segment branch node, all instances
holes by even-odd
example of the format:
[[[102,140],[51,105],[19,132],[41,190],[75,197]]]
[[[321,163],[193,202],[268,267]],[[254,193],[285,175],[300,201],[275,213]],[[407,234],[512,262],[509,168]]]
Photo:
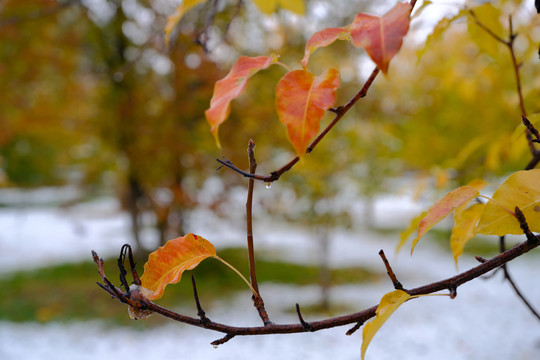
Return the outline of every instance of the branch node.
[[[349,336],[355,333],[364,323],[363,321],[358,321],[354,326],[346,332],[346,335]]]
[[[403,286],[402,285],[397,279],[395,274],[392,269],[388,260],[387,259],[383,250],[380,250],[379,254],[383,261],[387,271],[387,273],[391,280],[396,290],[404,290]]]
[[[300,310],[299,304],[297,302],[296,304],[296,310],[299,320],[303,327],[306,331],[313,332],[314,330],[313,326],[308,322],[305,321],[302,316]]]
[[[214,341],[210,344],[213,345],[216,349],[217,347],[217,346],[221,345],[227,342],[232,339],[235,335],[231,334],[227,334],[227,335],[220,339]]]
[[[451,299],[455,299],[457,295],[457,286],[453,283],[452,282],[449,286],[450,296]]]

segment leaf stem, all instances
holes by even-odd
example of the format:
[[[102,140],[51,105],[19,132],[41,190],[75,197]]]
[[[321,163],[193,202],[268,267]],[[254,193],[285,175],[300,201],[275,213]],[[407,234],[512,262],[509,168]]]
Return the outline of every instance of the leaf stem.
[[[254,295],[258,297],[259,296],[257,291],[253,288],[249,281],[245,278],[243,274],[233,266],[217,255],[212,256],[212,257],[218,260],[227,266],[234,271],[237,275],[241,277],[244,282],[246,283],[253,293]]]
[[[505,206],[499,202],[490,197],[479,194],[478,197],[481,197],[486,199],[489,201],[491,201],[497,205],[501,207],[513,216],[516,217],[516,216],[515,212],[512,211]]]

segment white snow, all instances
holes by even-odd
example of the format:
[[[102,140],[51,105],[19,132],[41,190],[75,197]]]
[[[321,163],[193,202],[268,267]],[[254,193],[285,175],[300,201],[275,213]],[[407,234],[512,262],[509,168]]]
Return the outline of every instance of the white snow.
[[[98,320],[92,322],[76,323],[15,323],[0,321],[0,359],[96,359],[131,358],[174,359],[184,357],[192,359],[329,359],[360,359],[361,329],[352,336],[345,336],[346,327],[305,334],[238,337],[215,349],[209,344],[223,334],[171,322],[158,328],[143,331],[128,327],[108,327]],[[504,281],[498,275],[490,280],[479,279],[458,288],[458,297],[452,301],[447,297],[427,297],[408,302],[396,312],[374,338],[367,352],[367,359],[540,359],[540,323],[529,312]],[[47,206],[46,195],[40,206],[0,208],[0,276],[19,269],[90,258],[90,250],[94,248],[101,256],[116,255],[122,244],[130,241],[128,216],[123,213],[115,200],[107,198],[62,208]],[[385,272],[377,251],[384,249],[403,285],[410,288],[455,275],[456,271],[450,254],[429,242],[429,238],[423,239],[412,258],[405,249],[398,257],[393,253],[398,237],[358,228],[333,232],[329,255],[331,266],[364,265]],[[314,263],[318,260],[317,244],[313,239],[315,234],[307,230],[267,219],[255,223],[256,246],[263,253],[301,263]],[[319,289],[315,286],[295,287],[263,283],[260,288],[273,321],[286,323],[297,322],[296,315],[284,310],[293,308],[295,303],[305,306],[318,301]],[[210,240],[219,248],[244,244],[244,225],[241,219],[230,221],[210,217],[207,212],[200,210],[193,215],[191,229]],[[333,287],[330,302],[347,304],[354,309],[360,310],[376,304],[384,293],[392,290],[390,282],[385,276],[379,283]],[[208,316],[217,321],[244,326],[260,325],[260,320],[252,306],[249,293],[245,291],[233,300],[226,300],[207,310]],[[520,287],[536,307],[540,307],[540,282],[538,274],[539,255],[535,251],[511,263],[510,269]],[[397,198],[379,197],[375,204],[375,223],[390,219],[402,227],[421,207],[406,196]],[[475,265],[474,259],[464,258],[460,263],[461,271]],[[145,233],[147,242],[151,247],[152,230]],[[2,289],[3,296],[9,296],[9,289]],[[242,208],[242,203],[230,205]]]

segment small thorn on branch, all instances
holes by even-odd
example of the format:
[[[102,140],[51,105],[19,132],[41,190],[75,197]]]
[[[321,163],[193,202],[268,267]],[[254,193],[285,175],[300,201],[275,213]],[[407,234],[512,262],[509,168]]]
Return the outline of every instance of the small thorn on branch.
[[[206,317],[205,312],[201,306],[200,303],[197,291],[195,279],[193,275],[192,276],[192,284],[194,296],[195,301],[198,313],[197,314],[200,318],[202,324],[205,324],[209,322],[209,319]]]
[[[387,259],[383,250],[380,250],[379,254],[383,261],[387,271],[387,273],[391,280],[396,290],[404,290],[402,285],[397,279]]]
[[[220,339],[216,340],[211,343],[211,345],[216,346],[222,345],[223,344],[232,339],[235,335],[227,334],[227,335]]]
[[[346,335],[349,336],[355,333],[364,323],[363,321],[359,321],[350,329],[346,332]]]
[[[306,331],[313,332],[314,330],[313,326],[309,323],[304,320],[301,314],[299,305],[297,302],[296,307],[296,311],[300,322]]]
[[[485,263],[487,260],[484,258],[480,256],[475,256],[475,258],[478,262],[483,263]]]

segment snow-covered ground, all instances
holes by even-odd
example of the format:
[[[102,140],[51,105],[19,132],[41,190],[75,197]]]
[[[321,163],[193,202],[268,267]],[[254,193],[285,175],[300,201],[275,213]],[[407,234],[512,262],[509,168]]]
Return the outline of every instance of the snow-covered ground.
[[[0,322],[0,359],[109,359],[121,357],[163,359],[187,357],[194,359],[305,359],[360,359],[361,330],[352,336],[344,336],[347,327],[306,334],[245,337],[235,338],[215,350],[209,343],[222,335],[172,322],[162,327],[143,331],[127,327],[109,328],[98,320],[94,322],[66,324],[54,323],[41,324]],[[489,280],[478,280],[460,287],[455,301],[445,297],[427,297],[406,303],[396,312],[375,337],[368,350],[367,359],[540,359],[540,324],[529,312],[505,283],[498,276]],[[116,255],[121,245],[129,240],[129,221],[115,200],[108,198],[61,208],[46,205],[48,197],[37,191],[33,196],[42,196],[41,206],[0,207],[0,276],[19,269],[90,258],[90,250],[95,249],[101,256]],[[393,255],[398,236],[358,229],[336,231],[332,235],[330,261],[333,266],[366,265],[384,271],[378,253],[381,248],[387,253],[398,276],[406,287],[413,287],[454,275],[456,270],[451,255],[423,239],[412,258],[405,251],[398,256]],[[315,263],[319,256],[310,231],[266,219],[255,223],[256,247],[266,253],[303,263]],[[284,311],[297,303],[308,305],[318,300],[318,287],[297,288],[283,285],[263,284],[261,290],[270,314],[275,322],[297,322],[295,315]],[[193,214],[190,230],[207,238],[219,248],[244,244],[244,223],[213,218],[201,209]],[[359,310],[377,303],[381,296],[392,289],[389,280],[385,278],[381,282],[362,286],[343,286],[332,288],[332,302],[346,303]],[[258,325],[260,321],[246,292],[232,301],[228,300],[207,311],[213,320],[238,325]],[[375,203],[375,223],[382,223],[389,220],[402,226],[421,208],[406,196],[378,198]],[[537,269],[540,258],[537,254],[529,254],[511,264],[511,270],[520,286],[535,305],[540,308],[540,282]],[[10,193],[12,200],[0,193],[0,201],[20,204],[40,203],[26,193]],[[465,258],[460,263],[460,270],[475,265],[473,260]],[[145,233],[148,245],[152,246],[152,231]],[[9,289],[2,289],[2,296],[9,296]],[[232,204],[242,210],[243,203]]]

